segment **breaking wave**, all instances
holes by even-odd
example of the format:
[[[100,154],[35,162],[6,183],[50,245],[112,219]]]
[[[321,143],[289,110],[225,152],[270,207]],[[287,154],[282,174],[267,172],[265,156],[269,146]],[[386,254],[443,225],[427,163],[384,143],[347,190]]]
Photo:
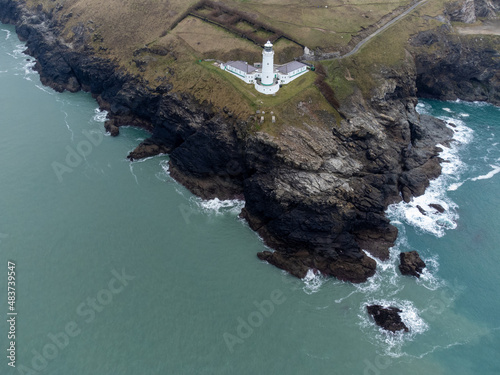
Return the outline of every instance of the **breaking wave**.
[[[199,207],[206,213],[211,214],[220,215],[228,213],[233,214],[239,214],[245,205],[245,201],[236,199],[230,200],[221,200],[217,198],[212,199],[208,200],[204,200],[197,197],[195,200]]]
[[[96,108],[94,112],[95,112],[95,116],[94,114],[93,119],[95,122],[104,123],[107,119],[108,112],[105,110],[101,110],[100,108]]]
[[[409,203],[403,202],[391,205],[387,208],[387,216],[394,221],[400,221],[413,226],[424,232],[430,233],[438,237],[442,237],[446,231],[457,227],[457,221],[459,217],[456,203],[452,201],[447,192],[457,190],[463,183],[460,178],[468,167],[460,158],[460,151],[473,140],[473,130],[466,126],[462,120],[450,117],[440,117],[447,122],[448,126],[454,133],[450,147],[440,146],[442,150],[439,156],[443,159],[441,176],[431,181],[424,195],[414,197]],[[417,107],[421,113],[427,113],[426,106],[420,103]]]
[[[322,275],[318,272],[315,272],[311,269],[309,269],[306,275],[302,280],[304,283],[304,285],[302,289],[305,293],[310,294],[311,294],[315,293],[319,291],[321,286],[325,283],[327,279]]]

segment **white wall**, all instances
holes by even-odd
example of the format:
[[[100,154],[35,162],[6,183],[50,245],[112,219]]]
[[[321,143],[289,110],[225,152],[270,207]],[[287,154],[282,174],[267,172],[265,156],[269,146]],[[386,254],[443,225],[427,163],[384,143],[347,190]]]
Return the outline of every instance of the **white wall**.
[[[299,77],[308,72],[308,71],[307,67],[303,67],[286,74],[279,74],[280,83],[283,84],[287,84]]]

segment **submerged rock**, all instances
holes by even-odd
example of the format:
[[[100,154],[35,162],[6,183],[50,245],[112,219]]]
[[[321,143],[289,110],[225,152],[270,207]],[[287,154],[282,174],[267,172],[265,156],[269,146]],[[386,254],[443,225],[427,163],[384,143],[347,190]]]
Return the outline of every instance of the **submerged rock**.
[[[426,266],[424,261],[420,258],[419,254],[415,251],[411,251],[409,252],[405,252],[400,254],[400,262],[399,269],[403,275],[410,275],[415,276],[419,278],[423,270]]]
[[[408,332],[409,330],[407,326],[403,323],[401,318],[399,314],[403,311],[398,308],[394,307],[384,307],[380,305],[371,305],[366,307],[368,312],[374,319],[376,324],[386,330],[393,332],[401,331]]]

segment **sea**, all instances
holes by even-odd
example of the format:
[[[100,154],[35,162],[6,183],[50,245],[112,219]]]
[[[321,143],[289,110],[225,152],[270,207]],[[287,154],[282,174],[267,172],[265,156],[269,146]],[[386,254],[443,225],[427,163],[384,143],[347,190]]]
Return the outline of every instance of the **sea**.
[[[258,259],[256,253],[265,249],[263,242],[239,217],[244,201],[201,200],[170,178],[166,154],[131,163],[125,156],[149,135],[139,128],[123,127],[116,139],[106,134],[103,125],[107,115],[88,93],[58,93],[41,84],[32,58],[24,54],[25,45],[18,39],[12,26],[0,24],[0,317],[0,374],[101,375],[206,374],[355,374],[366,375],[427,374],[500,374],[500,108],[479,102],[421,100],[417,111],[443,119],[455,133],[450,147],[442,146],[443,174],[432,182],[424,195],[410,202],[391,205],[386,212],[400,233],[388,261],[377,260],[377,274],[364,284],[355,285],[310,273],[301,281]],[[365,311],[368,303],[398,307],[409,332],[392,334],[377,327]],[[420,279],[401,275],[398,269],[399,252],[417,250],[428,265]],[[439,204],[446,210],[441,214],[429,204]]]

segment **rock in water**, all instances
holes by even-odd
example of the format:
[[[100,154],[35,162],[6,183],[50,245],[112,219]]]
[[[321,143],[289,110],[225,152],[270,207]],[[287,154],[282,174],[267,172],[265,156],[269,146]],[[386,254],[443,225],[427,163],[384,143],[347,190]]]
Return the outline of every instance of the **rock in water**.
[[[426,266],[424,261],[420,258],[419,254],[415,251],[411,251],[409,252],[405,252],[400,254],[400,262],[399,269],[403,275],[410,275],[415,276],[419,278],[423,270]]]
[[[445,211],[444,206],[443,208],[440,204],[432,203],[433,204],[429,204],[429,207],[436,209],[439,213],[444,213]]]
[[[371,305],[366,307],[368,312],[374,319],[376,324],[386,330],[393,332],[399,331],[403,330],[405,333],[409,331],[408,327],[403,323],[399,314],[403,311],[395,307],[384,307],[380,305]]]
[[[417,205],[417,209],[419,210],[421,214],[426,215],[427,215],[427,212],[419,205]]]

